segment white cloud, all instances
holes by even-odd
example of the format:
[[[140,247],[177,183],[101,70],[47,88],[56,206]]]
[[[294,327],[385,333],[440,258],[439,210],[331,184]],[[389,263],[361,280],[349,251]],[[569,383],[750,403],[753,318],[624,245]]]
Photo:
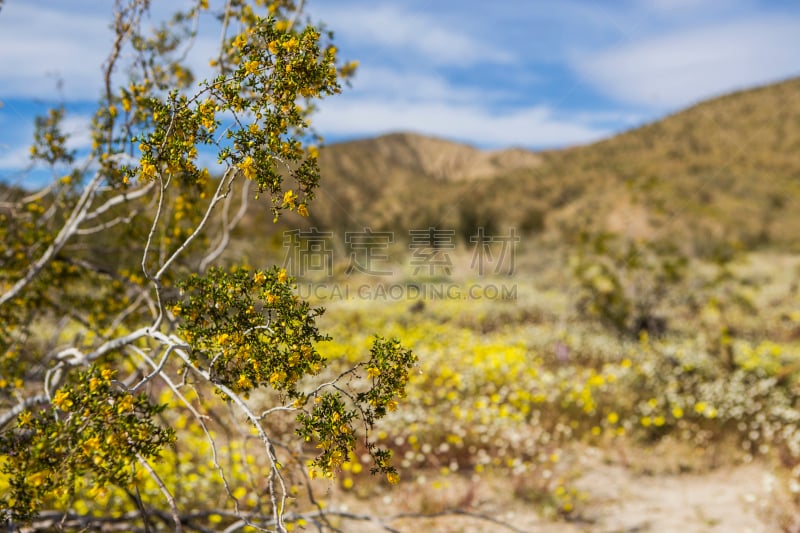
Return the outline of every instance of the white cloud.
[[[752,8],[753,0],[725,0],[725,2],[710,2],[707,0],[645,0],[641,7],[654,12],[660,15],[681,15],[687,13],[706,13],[715,11]]]
[[[102,66],[112,48],[113,34],[110,25],[112,21],[112,4],[104,0],[87,0],[69,5],[38,0],[6,2],[0,17],[0,91],[0,98],[13,98],[57,100],[63,97],[66,101],[83,100],[96,100],[101,94],[103,79]],[[203,33],[198,36],[187,59],[198,78],[208,77],[210,72],[208,61],[219,42],[218,32],[219,24],[206,14],[203,18]],[[143,20],[143,27],[154,26],[171,15],[171,10],[185,7],[184,2],[175,2],[166,10],[163,3],[156,2],[151,11]],[[55,91],[60,82],[62,92]],[[125,72],[115,72],[121,76],[126,76]]]
[[[514,94],[507,88],[501,87],[481,88],[471,87],[467,83],[459,84],[454,83],[441,74],[414,70],[396,69],[368,64],[359,67],[352,82],[352,88],[347,90],[348,97],[365,97],[369,98],[377,96],[385,100],[414,102],[425,101],[445,101],[453,103],[461,103],[479,101],[487,102]]]
[[[596,53],[586,54],[573,61],[573,66],[582,77],[601,91],[625,103],[643,105],[658,109],[676,108],[729,91],[774,81],[800,74],[800,55],[796,54],[800,46],[800,19],[788,17],[760,17],[738,22],[669,34],[661,37],[639,41]]]
[[[17,134],[14,138],[6,137],[4,142],[0,142],[0,169],[17,170],[27,167],[31,162],[29,149],[33,141],[33,121],[26,119],[16,126]],[[76,151],[85,154],[90,147],[92,142],[90,127],[92,118],[86,115],[71,114],[67,113],[61,124],[61,131],[68,136],[66,144],[67,149]]]
[[[67,98],[79,97],[93,99],[98,95],[101,79],[101,65],[111,44],[111,34],[108,28],[110,9],[107,16],[87,14],[12,1],[5,4],[0,21],[0,79],[4,80],[0,87],[0,97],[39,98],[53,99],[59,96],[55,91],[57,80],[63,81],[63,95]]]
[[[455,66],[467,66],[484,62],[505,63],[513,60],[512,54],[494,44],[476,39],[466,32],[448,27],[442,20],[428,14],[402,9],[394,5],[380,4],[343,4],[330,5],[320,4],[314,6],[314,16],[318,17],[336,32],[337,37],[359,44],[393,49],[402,53],[409,53],[428,64]]]
[[[20,146],[12,147],[0,145],[0,169],[7,170],[19,170],[28,166],[31,162],[29,149],[25,146]]]
[[[66,146],[69,150],[73,150],[80,151],[89,149],[92,144],[91,125],[92,121],[92,117],[87,115],[71,115],[67,114],[62,122],[61,126],[62,132],[68,135]]]
[[[485,146],[497,147],[511,145],[538,148],[580,144],[601,139],[610,133],[611,129],[593,124],[590,117],[584,115],[580,121],[574,117],[557,115],[552,109],[542,106],[523,108],[504,114],[473,105],[439,102],[417,103],[394,103],[376,100],[342,100],[325,102],[313,121],[313,126],[325,136],[367,136],[399,131],[409,131],[465,141]]]

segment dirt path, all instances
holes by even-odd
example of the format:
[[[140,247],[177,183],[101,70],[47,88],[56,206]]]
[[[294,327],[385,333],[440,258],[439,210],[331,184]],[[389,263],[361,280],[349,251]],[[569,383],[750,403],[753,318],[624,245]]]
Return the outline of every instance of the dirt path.
[[[353,512],[372,512],[384,516],[396,513],[417,512],[421,509],[454,506],[468,498],[473,512],[500,519],[522,531],[550,533],[591,532],[607,533],[660,532],[698,533],[715,532],[750,532],[755,533],[781,531],[777,525],[767,523],[768,512],[774,500],[774,479],[765,466],[760,464],[724,467],[702,474],[641,475],[619,464],[591,464],[575,485],[589,496],[578,521],[549,521],[542,518],[533,505],[513,498],[510,488],[503,479],[471,483],[463,478],[451,478],[446,488],[435,491],[414,487],[415,483],[403,484],[381,498],[366,501],[346,498],[331,507]],[[394,530],[406,533],[508,531],[502,527],[487,521],[469,520],[456,515],[432,519],[410,519],[396,520],[388,523]],[[375,524],[342,522],[343,531],[358,533],[386,531]]]
[[[751,465],[726,467],[703,474],[690,474],[647,476],[636,475],[621,466],[596,466],[578,484],[591,495],[589,509],[585,515],[595,523],[584,529],[589,531],[664,532],[751,532],[774,531],[776,526],[770,527],[762,520],[772,499],[773,478],[763,466]]]

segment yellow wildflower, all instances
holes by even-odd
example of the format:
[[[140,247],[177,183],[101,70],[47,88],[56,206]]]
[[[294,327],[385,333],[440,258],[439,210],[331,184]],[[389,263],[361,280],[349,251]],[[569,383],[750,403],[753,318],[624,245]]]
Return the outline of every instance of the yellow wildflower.
[[[73,401],[69,399],[69,394],[63,390],[59,390],[55,395],[52,401],[52,404],[59,409],[66,410],[73,405]]]
[[[260,64],[258,61],[254,60],[246,63],[245,66],[246,73],[250,75],[255,75],[257,72],[259,68]]]
[[[119,400],[117,404],[117,412],[120,413],[131,411],[133,409],[133,405],[132,396],[126,395]]]
[[[22,411],[18,416],[18,423],[20,427],[23,427],[31,422],[32,418],[32,415],[30,411]]]
[[[292,51],[296,49],[298,47],[299,43],[298,39],[295,37],[293,37],[287,41],[283,43],[283,48],[284,48],[288,51]]]
[[[239,165],[239,167],[245,177],[252,180],[256,175],[256,170],[254,162],[251,156],[247,156]]]
[[[248,377],[244,374],[240,374],[239,378],[237,381],[237,386],[241,389],[246,389],[250,387],[251,383]]]
[[[247,36],[243,33],[237,36],[232,43],[234,47],[242,49],[247,43]]]
[[[145,161],[141,164],[141,169],[140,173],[142,177],[150,179],[154,178],[156,173],[156,169],[155,165],[149,162]]]
[[[283,205],[286,206],[290,207],[294,207],[296,196],[292,190],[289,190],[285,192],[283,200]]]

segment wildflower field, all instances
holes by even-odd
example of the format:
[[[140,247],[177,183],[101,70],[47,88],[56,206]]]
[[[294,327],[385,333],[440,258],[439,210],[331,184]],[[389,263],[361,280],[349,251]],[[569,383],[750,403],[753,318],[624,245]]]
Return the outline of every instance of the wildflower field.
[[[408,395],[382,425],[377,438],[393,450],[402,480],[428,496],[403,510],[424,513],[477,505],[469,489],[455,489],[466,481],[485,486],[500,478],[508,506],[526,508],[544,520],[574,522],[590,528],[597,518],[592,497],[580,481],[589,473],[585,457],[599,454],[606,463],[620,464],[640,475],[707,473],[732,465],[759,464],[776,481],[767,505],[759,508],[758,517],[778,529],[792,530],[800,498],[800,323],[796,282],[798,257],[767,254],[742,255],[724,265],[691,260],[687,275],[666,290],[656,309],[664,330],[620,332],[611,328],[585,306],[587,294],[579,275],[530,261],[510,277],[457,281],[468,296],[470,284],[514,286],[516,298],[446,298],[425,300],[340,298],[319,302],[327,306],[324,321],[334,340],[321,345],[325,357],[346,361],[369,345],[371,338],[359,332],[379,330],[401,339],[420,359],[410,381]],[[365,501],[376,498],[376,486],[355,455],[342,464],[342,472],[333,485]],[[620,288],[630,296],[631,284],[617,271]],[[607,298],[610,291],[604,287],[589,299]],[[502,516],[502,506],[491,507],[491,516]]]

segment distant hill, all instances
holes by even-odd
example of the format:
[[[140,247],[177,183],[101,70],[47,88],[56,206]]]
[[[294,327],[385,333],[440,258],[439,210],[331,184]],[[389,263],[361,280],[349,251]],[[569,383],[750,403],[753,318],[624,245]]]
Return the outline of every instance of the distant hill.
[[[411,134],[396,134],[326,146],[321,154],[322,184],[308,220],[289,218],[287,224],[303,224],[336,231],[358,230],[369,225],[373,230],[405,230],[432,226],[455,229],[466,236],[476,224],[498,228],[516,227],[527,233],[545,233],[566,238],[582,227],[626,233],[637,238],[669,240],[701,255],[721,242],[736,243],[747,248],[770,247],[800,250],[800,78],[709,100],[664,119],[591,145],[537,153],[519,149],[483,151],[467,145]]]

